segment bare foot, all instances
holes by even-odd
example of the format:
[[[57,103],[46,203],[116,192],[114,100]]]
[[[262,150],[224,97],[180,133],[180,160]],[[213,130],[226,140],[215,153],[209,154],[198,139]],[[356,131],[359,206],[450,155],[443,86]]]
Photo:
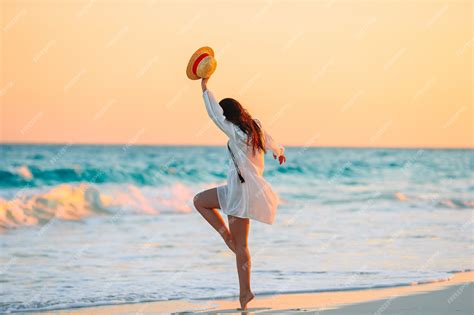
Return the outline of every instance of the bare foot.
[[[240,300],[241,310],[247,310],[247,304],[255,297],[253,293],[250,291],[245,294],[240,296]]]
[[[226,244],[231,251],[235,253],[235,243],[231,234],[229,233],[225,235],[224,234],[223,238]]]

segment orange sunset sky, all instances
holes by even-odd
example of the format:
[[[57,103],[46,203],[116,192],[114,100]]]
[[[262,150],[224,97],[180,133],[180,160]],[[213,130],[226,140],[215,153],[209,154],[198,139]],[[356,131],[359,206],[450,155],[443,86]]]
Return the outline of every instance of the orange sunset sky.
[[[473,147],[473,58],[474,34],[472,1],[357,1],[337,0],[315,1],[235,1],[85,0],[32,0],[26,1],[0,0],[0,66],[1,142],[66,143],[200,144],[224,144],[226,138],[210,121],[205,112],[199,82],[186,79],[185,68],[190,55],[200,46],[209,45],[216,51],[218,66],[208,85],[217,98],[233,97],[241,101],[278,141],[285,145],[388,147]]]

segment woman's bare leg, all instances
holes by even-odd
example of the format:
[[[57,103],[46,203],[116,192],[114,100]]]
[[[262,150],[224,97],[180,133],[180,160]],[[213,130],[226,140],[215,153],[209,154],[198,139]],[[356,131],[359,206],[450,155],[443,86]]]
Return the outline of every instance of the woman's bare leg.
[[[225,223],[224,220],[216,208],[220,208],[217,195],[217,188],[213,188],[199,193],[193,198],[194,205],[199,212],[211,225],[221,236],[224,240],[228,247],[235,253],[235,247],[231,232],[230,232]]]
[[[247,304],[255,297],[251,291],[250,284],[251,260],[250,253],[248,247],[249,219],[240,218],[228,215],[228,217],[230,230],[235,242],[236,262],[239,280],[240,292],[240,302],[242,310],[247,310]]]

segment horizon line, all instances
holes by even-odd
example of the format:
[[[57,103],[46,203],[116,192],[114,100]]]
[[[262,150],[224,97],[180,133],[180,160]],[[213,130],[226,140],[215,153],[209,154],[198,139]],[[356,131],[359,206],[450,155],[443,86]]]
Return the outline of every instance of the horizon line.
[[[183,146],[184,147],[197,147],[201,146],[208,147],[216,147],[225,146],[225,144],[190,144],[184,143],[180,144],[158,143],[139,143],[135,144],[125,143],[101,143],[79,142],[75,143],[67,142],[8,142],[0,141],[0,145],[53,145],[64,146],[68,145],[71,146],[120,146],[135,147],[152,146],[175,147]],[[470,150],[474,149],[474,144],[472,147],[466,146],[454,147],[447,147],[439,146],[441,147],[425,146],[373,146],[329,145],[319,145],[321,146],[313,145],[282,145],[286,148],[329,148],[352,149],[422,149],[433,150],[437,149],[442,150],[450,149],[455,150]]]

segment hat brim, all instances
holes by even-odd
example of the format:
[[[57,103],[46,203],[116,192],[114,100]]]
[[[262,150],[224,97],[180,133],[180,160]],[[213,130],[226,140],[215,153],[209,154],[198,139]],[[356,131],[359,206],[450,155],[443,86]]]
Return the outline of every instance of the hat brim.
[[[211,56],[214,57],[214,51],[209,47],[205,46],[200,48],[194,52],[189,61],[187,66],[186,73],[189,79],[193,80],[197,80],[201,78],[192,72],[192,70],[194,63],[198,57],[204,53],[206,53]]]

